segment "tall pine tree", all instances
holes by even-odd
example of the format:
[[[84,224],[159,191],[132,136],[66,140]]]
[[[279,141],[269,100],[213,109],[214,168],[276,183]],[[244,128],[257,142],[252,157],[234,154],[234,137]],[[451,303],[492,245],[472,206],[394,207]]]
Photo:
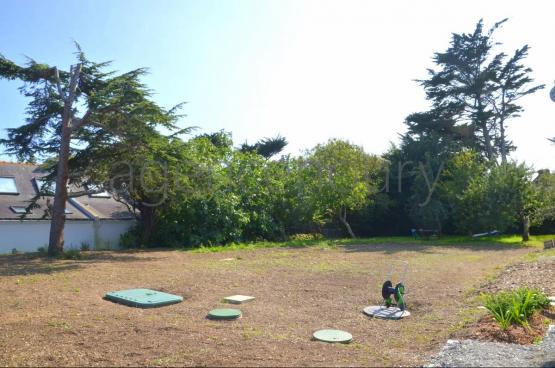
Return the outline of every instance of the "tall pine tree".
[[[452,137],[456,131],[465,144],[479,152],[490,161],[495,161],[500,157],[504,163],[510,151],[515,149],[506,135],[506,122],[523,111],[523,107],[517,101],[524,96],[531,94],[544,87],[544,85],[531,85],[533,80],[530,76],[532,69],[524,66],[523,62],[530,48],[526,45],[518,49],[509,60],[504,52],[495,52],[500,43],[494,41],[493,34],[508,19],[504,19],[486,31],[481,19],[477,24],[475,30],[471,33],[453,34],[449,48],[445,51],[434,55],[435,69],[428,69],[429,79],[419,80],[433,106],[431,112],[411,116],[406,120],[409,127],[409,133],[432,129],[441,136]]]
[[[86,156],[93,165],[88,167],[88,176],[95,170],[94,160],[90,160],[90,155],[100,147],[108,147],[116,143],[141,141],[143,137],[151,137],[157,135],[157,127],[164,127],[175,131],[176,109],[167,111],[160,107],[150,99],[150,92],[140,79],[146,72],[145,68],[137,69],[126,73],[120,74],[104,70],[109,66],[109,62],[96,63],[88,60],[77,44],[76,62],[68,72],[30,59],[26,65],[21,66],[0,55],[0,78],[19,80],[25,83],[20,90],[24,96],[31,98],[27,111],[27,118],[25,123],[19,127],[8,129],[8,137],[0,141],[6,148],[7,153],[17,156],[20,160],[34,162],[50,159],[56,163],[51,167],[50,178],[55,178],[55,187],[54,202],[50,211],[51,225],[48,251],[51,256],[63,251],[65,216],[65,207],[70,194],[67,189],[70,177],[77,182],[88,179],[70,172],[70,162]],[[80,166],[77,162],[73,166]]]

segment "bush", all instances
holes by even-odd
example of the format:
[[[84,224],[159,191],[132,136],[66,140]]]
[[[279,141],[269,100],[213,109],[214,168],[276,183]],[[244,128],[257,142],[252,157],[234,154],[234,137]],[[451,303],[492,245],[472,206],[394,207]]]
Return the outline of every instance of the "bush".
[[[47,246],[42,246],[38,248],[37,247],[37,252],[41,254],[46,254],[47,252]]]
[[[137,227],[132,227],[125,233],[120,236],[120,247],[124,249],[136,248],[140,246],[138,231]]]
[[[502,330],[506,330],[512,324],[516,324],[524,326],[528,326],[528,321],[534,312],[549,307],[549,300],[545,294],[537,290],[525,288],[520,288],[511,292],[500,292],[496,294],[483,295],[484,303],[486,308],[492,315],[498,323]]]
[[[89,243],[85,242],[81,242],[80,250],[83,251],[89,251],[90,249],[91,248]]]
[[[60,253],[59,258],[64,259],[78,260],[83,258],[83,256],[80,251],[79,249],[67,249],[69,250],[62,252],[64,253]]]
[[[302,241],[319,240],[323,240],[324,238],[323,234],[317,233],[300,233],[298,234],[290,235],[289,240],[296,241]]]

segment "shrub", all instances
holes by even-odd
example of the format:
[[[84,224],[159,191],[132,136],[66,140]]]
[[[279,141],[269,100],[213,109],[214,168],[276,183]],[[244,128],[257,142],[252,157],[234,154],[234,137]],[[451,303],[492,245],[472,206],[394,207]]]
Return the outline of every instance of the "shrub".
[[[500,292],[496,294],[483,295],[484,303],[486,308],[492,315],[498,323],[502,330],[506,330],[512,324],[516,324],[524,326],[528,326],[528,321],[534,312],[545,308],[549,306],[549,300],[545,294],[537,290],[526,288],[520,288],[511,292]]]
[[[90,249],[91,248],[89,243],[87,242],[81,242],[80,249],[82,251],[89,251]]]
[[[46,254],[47,252],[47,246],[42,246],[37,248],[37,252],[41,254]]]
[[[323,240],[324,238],[323,234],[317,233],[300,233],[298,234],[290,235],[289,240],[296,241],[300,241],[319,240]]]
[[[80,251],[79,249],[67,249],[69,250],[62,252],[64,253],[60,253],[60,258],[65,259],[78,260],[83,258],[83,256]]]
[[[140,246],[138,231],[137,227],[132,227],[125,233],[120,236],[120,247],[124,249],[136,248]]]

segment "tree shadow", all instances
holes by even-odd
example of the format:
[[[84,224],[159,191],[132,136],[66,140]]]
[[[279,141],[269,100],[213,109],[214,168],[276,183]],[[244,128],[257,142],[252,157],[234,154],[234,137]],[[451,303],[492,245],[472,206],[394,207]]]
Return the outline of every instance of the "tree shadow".
[[[123,253],[110,251],[110,252],[99,251],[101,252],[93,252],[82,254],[82,259],[67,259],[49,258],[44,255],[36,253],[31,253],[12,255],[0,255],[0,276],[19,276],[43,274],[47,275],[66,271],[79,269],[88,265],[96,263],[111,262],[115,263],[126,262],[146,262],[159,259],[154,257],[139,257],[137,252],[124,251]]]

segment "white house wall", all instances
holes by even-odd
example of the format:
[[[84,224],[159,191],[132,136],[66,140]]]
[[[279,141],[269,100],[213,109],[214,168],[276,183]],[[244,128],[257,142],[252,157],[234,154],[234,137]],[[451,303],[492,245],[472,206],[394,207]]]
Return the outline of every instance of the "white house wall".
[[[94,244],[95,249],[118,249],[120,241],[120,236],[128,231],[135,223],[135,221],[131,220],[113,221],[115,220],[99,220],[92,223],[93,231],[96,229],[96,241],[90,244]]]
[[[124,233],[133,225],[134,221],[116,221],[112,220],[106,221],[75,221],[67,220],[64,235],[64,248],[69,249],[74,248],[79,249],[84,242],[89,245],[91,249],[116,249],[119,245],[120,235]],[[18,251],[23,252],[35,252],[40,247],[47,247],[50,228],[50,221],[35,221],[31,220],[17,221],[4,220],[0,222],[0,254],[10,253],[14,248]]]

